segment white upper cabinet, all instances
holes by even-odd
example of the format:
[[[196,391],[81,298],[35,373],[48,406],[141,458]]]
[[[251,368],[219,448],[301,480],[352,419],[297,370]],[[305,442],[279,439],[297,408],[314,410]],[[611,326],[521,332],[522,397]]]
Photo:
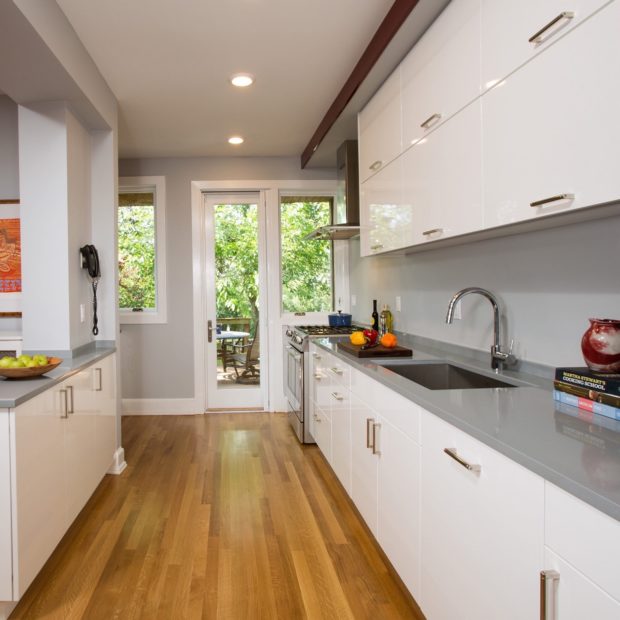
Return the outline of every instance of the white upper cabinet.
[[[408,236],[411,245],[454,236],[481,229],[483,225],[480,100],[477,100],[403,154],[403,196],[402,203],[407,205],[412,215],[412,229]]]
[[[359,180],[363,182],[398,156],[401,151],[401,126],[400,71],[398,67],[386,81],[360,113],[358,117]]]
[[[526,0],[518,2],[511,0],[482,0],[482,37],[481,41],[482,61],[481,85],[483,89],[491,87],[553,43],[601,7],[610,0],[547,0]]]
[[[615,200],[620,197],[620,176],[617,171],[620,154],[620,125],[617,121],[617,103],[620,99],[620,57],[618,41],[618,25],[620,21],[620,2],[613,2],[512,75],[482,97],[485,227],[488,228]]]
[[[449,118],[479,95],[480,73],[480,0],[453,0],[442,13],[401,64],[401,82],[403,150],[412,145]]]

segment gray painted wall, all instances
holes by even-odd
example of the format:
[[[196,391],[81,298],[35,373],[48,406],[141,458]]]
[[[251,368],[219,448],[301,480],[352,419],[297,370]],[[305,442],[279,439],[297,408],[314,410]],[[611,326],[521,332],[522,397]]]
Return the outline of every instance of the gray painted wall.
[[[166,177],[166,230],[168,322],[162,325],[121,325],[120,345],[123,374],[122,398],[160,399],[190,398],[194,396],[193,342],[191,201],[190,186],[191,181],[220,180],[294,180],[335,179],[335,170],[300,170],[299,158],[253,158],[231,157],[227,158],[165,158],[120,160],[119,165],[119,177],[161,175]]]
[[[5,95],[0,95],[0,199],[10,199],[19,198],[19,178],[18,155],[18,119],[17,104]]]
[[[555,366],[564,365],[581,365],[580,339],[587,327],[589,317],[620,318],[620,270],[617,265],[620,254],[620,216],[530,233],[526,233],[396,258],[378,257],[359,258],[359,242],[352,242],[350,291],[358,300],[352,311],[355,320],[369,323],[372,298],[390,304],[393,311],[396,295],[402,296],[402,312],[394,312],[395,329],[487,351],[492,343],[492,313],[490,303],[479,296],[468,295],[462,302],[462,320],[446,326],[445,317],[449,300],[456,291],[468,286],[479,286],[489,289],[501,298],[504,307],[505,343],[514,337],[516,353],[519,358]]]

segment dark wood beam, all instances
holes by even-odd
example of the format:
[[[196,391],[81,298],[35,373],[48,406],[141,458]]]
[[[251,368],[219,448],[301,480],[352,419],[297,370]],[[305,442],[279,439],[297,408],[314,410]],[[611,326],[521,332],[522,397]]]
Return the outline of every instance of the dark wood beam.
[[[301,164],[302,170],[306,166],[319,145],[354,95],[401,26],[418,3],[418,0],[395,0],[349,77],[326,113],[303,152],[301,156]]]

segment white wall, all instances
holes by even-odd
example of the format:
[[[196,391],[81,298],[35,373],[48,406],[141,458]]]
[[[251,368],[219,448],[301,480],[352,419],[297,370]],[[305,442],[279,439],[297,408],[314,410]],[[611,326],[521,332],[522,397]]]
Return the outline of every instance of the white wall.
[[[277,179],[286,180],[335,179],[335,170],[300,170],[299,158],[189,158],[121,160],[119,167],[119,176],[139,176],[162,175],[166,177],[166,219],[168,322],[162,325],[121,325],[121,357],[123,369],[123,399],[184,399],[194,397],[194,376],[193,353],[194,349],[193,318],[191,182],[214,180],[220,181]]]
[[[18,122],[17,105],[10,98],[5,95],[0,95],[0,199],[14,199],[19,198],[18,141]]]
[[[351,308],[355,319],[367,323],[373,297],[394,308],[396,295],[402,296],[402,312],[394,312],[395,329],[410,333],[487,351],[492,343],[492,314],[489,302],[479,296],[467,296],[462,303],[462,320],[449,325],[444,323],[449,300],[456,291],[468,286],[479,286],[488,289],[500,297],[505,317],[505,343],[514,337],[516,354],[520,358],[553,366],[582,364],[580,340],[590,317],[620,318],[620,270],[617,265],[620,254],[620,217],[615,217],[430,251],[397,258],[379,257],[359,258],[359,242],[353,242],[351,264],[351,294],[357,296],[357,305]]]

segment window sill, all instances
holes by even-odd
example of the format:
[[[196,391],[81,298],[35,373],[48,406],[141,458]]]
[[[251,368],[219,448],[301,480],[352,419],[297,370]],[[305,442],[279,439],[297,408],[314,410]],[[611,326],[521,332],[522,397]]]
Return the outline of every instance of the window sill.
[[[166,312],[129,312],[120,310],[119,319],[120,324],[163,324],[167,323]]]

